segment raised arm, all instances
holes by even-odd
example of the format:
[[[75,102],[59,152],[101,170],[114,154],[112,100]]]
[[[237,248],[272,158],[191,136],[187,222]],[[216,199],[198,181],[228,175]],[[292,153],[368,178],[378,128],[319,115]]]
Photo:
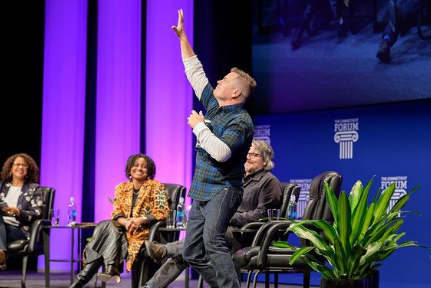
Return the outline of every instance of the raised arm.
[[[202,93],[204,89],[208,83],[208,80],[206,76],[201,63],[198,59],[190,44],[184,29],[184,20],[183,11],[181,8],[178,12],[178,22],[177,26],[171,26],[180,40],[181,54],[187,77],[194,90],[197,97],[201,100]]]
[[[196,55],[192,48],[190,44],[184,28],[184,19],[183,10],[181,9],[179,10],[178,11],[178,22],[177,26],[172,26],[172,28],[175,32],[179,39],[180,40],[181,54],[183,60],[191,57]]]

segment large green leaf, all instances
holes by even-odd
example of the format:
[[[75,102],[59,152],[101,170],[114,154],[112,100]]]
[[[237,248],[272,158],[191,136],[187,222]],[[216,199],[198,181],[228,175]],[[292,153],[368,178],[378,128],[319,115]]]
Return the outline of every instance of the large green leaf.
[[[310,267],[314,270],[318,272],[323,277],[327,279],[331,279],[336,278],[336,275],[333,270],[332,270],[326,266],[318,263],[317,262],[309,261],[309,260],[305,258],[305,260]]]
[[[345,274],[345,273],[347,269],[347,263],[346,263],[350,253],[346,253],[342,243],[338,237],[334,239],[335,261],[333,266],[338,270],[337,273],[341,274],[339,275]]]
[[[358,268],[360,264],[360,259],[366,252],[366,250],[360,245],[354,245],[356,246],[352,247],[351,254],[349,255],[348,262],[347,267],[348,265],[347,271],[347,275],[354,275],[355,272]]]
[[[307,228],[300,224],[295,223],[297,224],[290,225],[287,231],[291,231],[295,233],[299,238],[310,240],[317,249],[321,250],[325,250],[329,249],[328,246],[325,241],[318,233]]]
[[[363,194],[362,191],[363,189],[362,182],[358,180],[353,186],[349,195],[349,199],[352,211],[354,210],[356,206],[359,201],[360,196]]]
[[[338,216],[337,212],[338,208],[337,202],[337,198],[334,192],[329,186],[327,182],[324,182],[326,190],[326,195],[327,203],[332,214],[334,219],[334,224],[336,227],[338,220]]]
[[[396,204],[392,207],[390,212],[399,211],[406,205],[409,200],[411,194],[421,187],[419,185],[415,187],[410,191],[406,194],[401,197],[401,198],[397,200]]]
[[[318,228],[321,229],[326,238],[330,243],[330,244],[334,244],[334,239],[337,235],[337,231],[336,230],[332,225],[327,222],[323,220],[314,220],[310,222]]]
[[[351,221],[351,213],[350,204],[346,193],[341,191],[338,201],[338,226],[335,228],[338,232],[340,242],[339,249],[342,249],[342,253],[346,255],[350,255],[350,250],[351,248],[349,238],[352,232]],[[334,243],[338,245],[337,242]]]
[[[374,218],[374,215],[375,203],[371,203],[369,207],[368,208],[366,216],[362,224],[362,227],[359,227],[361,230],[359,234],[357,236],[356,242],[359,243],[363,243],[364,236],[367,232],[370,226],[370,223],[372,223]],[[351,242],[353,243],[354,240],[352,238]]]
[[[301,257],[305,254],[310,252],[311,251],[315,249],[314,247],[302,247],[295,252],[290,259],[289,264],[292,265],[297,259]]]
[[[393,183],[387,187],[381,194],[376,204],[375,215],[375,221],[379,221],[382,217],[385,217],[386,212],[388,208],[391,198],[395,190],[395,183]]]
[[[357,203],[354,209],[352,209],[352,216],[351,223],[352,227],[350,236],[349,240],[351,245],[354,245],[362,231],[362,227],[364,227],[364,223],[366,219],[367,215],[368,207],[368,198],[369,188],[370,182],[361,194],[359,195]]]

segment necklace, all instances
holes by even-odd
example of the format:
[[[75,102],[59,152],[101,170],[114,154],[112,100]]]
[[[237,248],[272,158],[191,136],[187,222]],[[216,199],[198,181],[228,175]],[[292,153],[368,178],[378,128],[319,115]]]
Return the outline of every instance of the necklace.
[[[135,195],[139,194],[140,189],[137,189],[133,188],[133,194]]]

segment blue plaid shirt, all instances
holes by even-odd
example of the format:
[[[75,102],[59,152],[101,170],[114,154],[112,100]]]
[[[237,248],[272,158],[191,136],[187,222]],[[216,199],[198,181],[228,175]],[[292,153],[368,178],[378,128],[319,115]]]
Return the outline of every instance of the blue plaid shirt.
[[[242,185],[244,173],[244,164],[246,160],[246,156],[252,143],[254,129],[251,118],[246,110],[244,109],[242,104],[232,105],[220,107],[213,94],[214,89],[208,83],[204,89],[200,100],[207,111],[205,118],[212,122],[208,125],[213,133],[231,149],[231,158],[224,162],[218,162],[214,159],[202,148],[198,146],[196,148],[197,154],[195,171],[192,186],[189,193],[189,197],[199,201],[207,201],[211,199],[225,187],[232,187],[236,192],[242,196]]]

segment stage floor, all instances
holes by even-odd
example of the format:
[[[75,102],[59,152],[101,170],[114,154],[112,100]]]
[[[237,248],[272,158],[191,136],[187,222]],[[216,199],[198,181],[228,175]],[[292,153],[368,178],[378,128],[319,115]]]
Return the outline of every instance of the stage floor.
[[[20,271],[9,271],[0,271],[0,288],[17,288],[21,287],[20,281],[21,279],[21,275]],[[43,273],[37,273],[33,271],[30,271],[27,276],[27,280],[26,282],[28,288],[45,288],[45,279]],[[52,273],[51,276],[51,288],[60,288],[69,287],[70,283],[70,277],[68,273]],[[131,277],[122,277],[122,281],[118,284],[114,283],[107,283],[106,287],[127,288],[131,287]],[[180,288],[184,287],[184,276],[180,274],[179,278],[167,287],[174,288]],[[279,287],[282,288],[299,288],[303,286],[295,285],[286,285],[280,284]],[[191,280],[189,287],[192,288],[197,287],[197,280]],[[84,287],[94,287],[94,281],[92,281]],[[260,288],[264,287],[264,283],[260,283],[256,286]],[[246,287],[246,283],[242,283],[242,287]],[[101,287],[100,283],[102,282],[98,281],[98,287]],[[204,284],[205,288],[209,287],[205,282]]]

